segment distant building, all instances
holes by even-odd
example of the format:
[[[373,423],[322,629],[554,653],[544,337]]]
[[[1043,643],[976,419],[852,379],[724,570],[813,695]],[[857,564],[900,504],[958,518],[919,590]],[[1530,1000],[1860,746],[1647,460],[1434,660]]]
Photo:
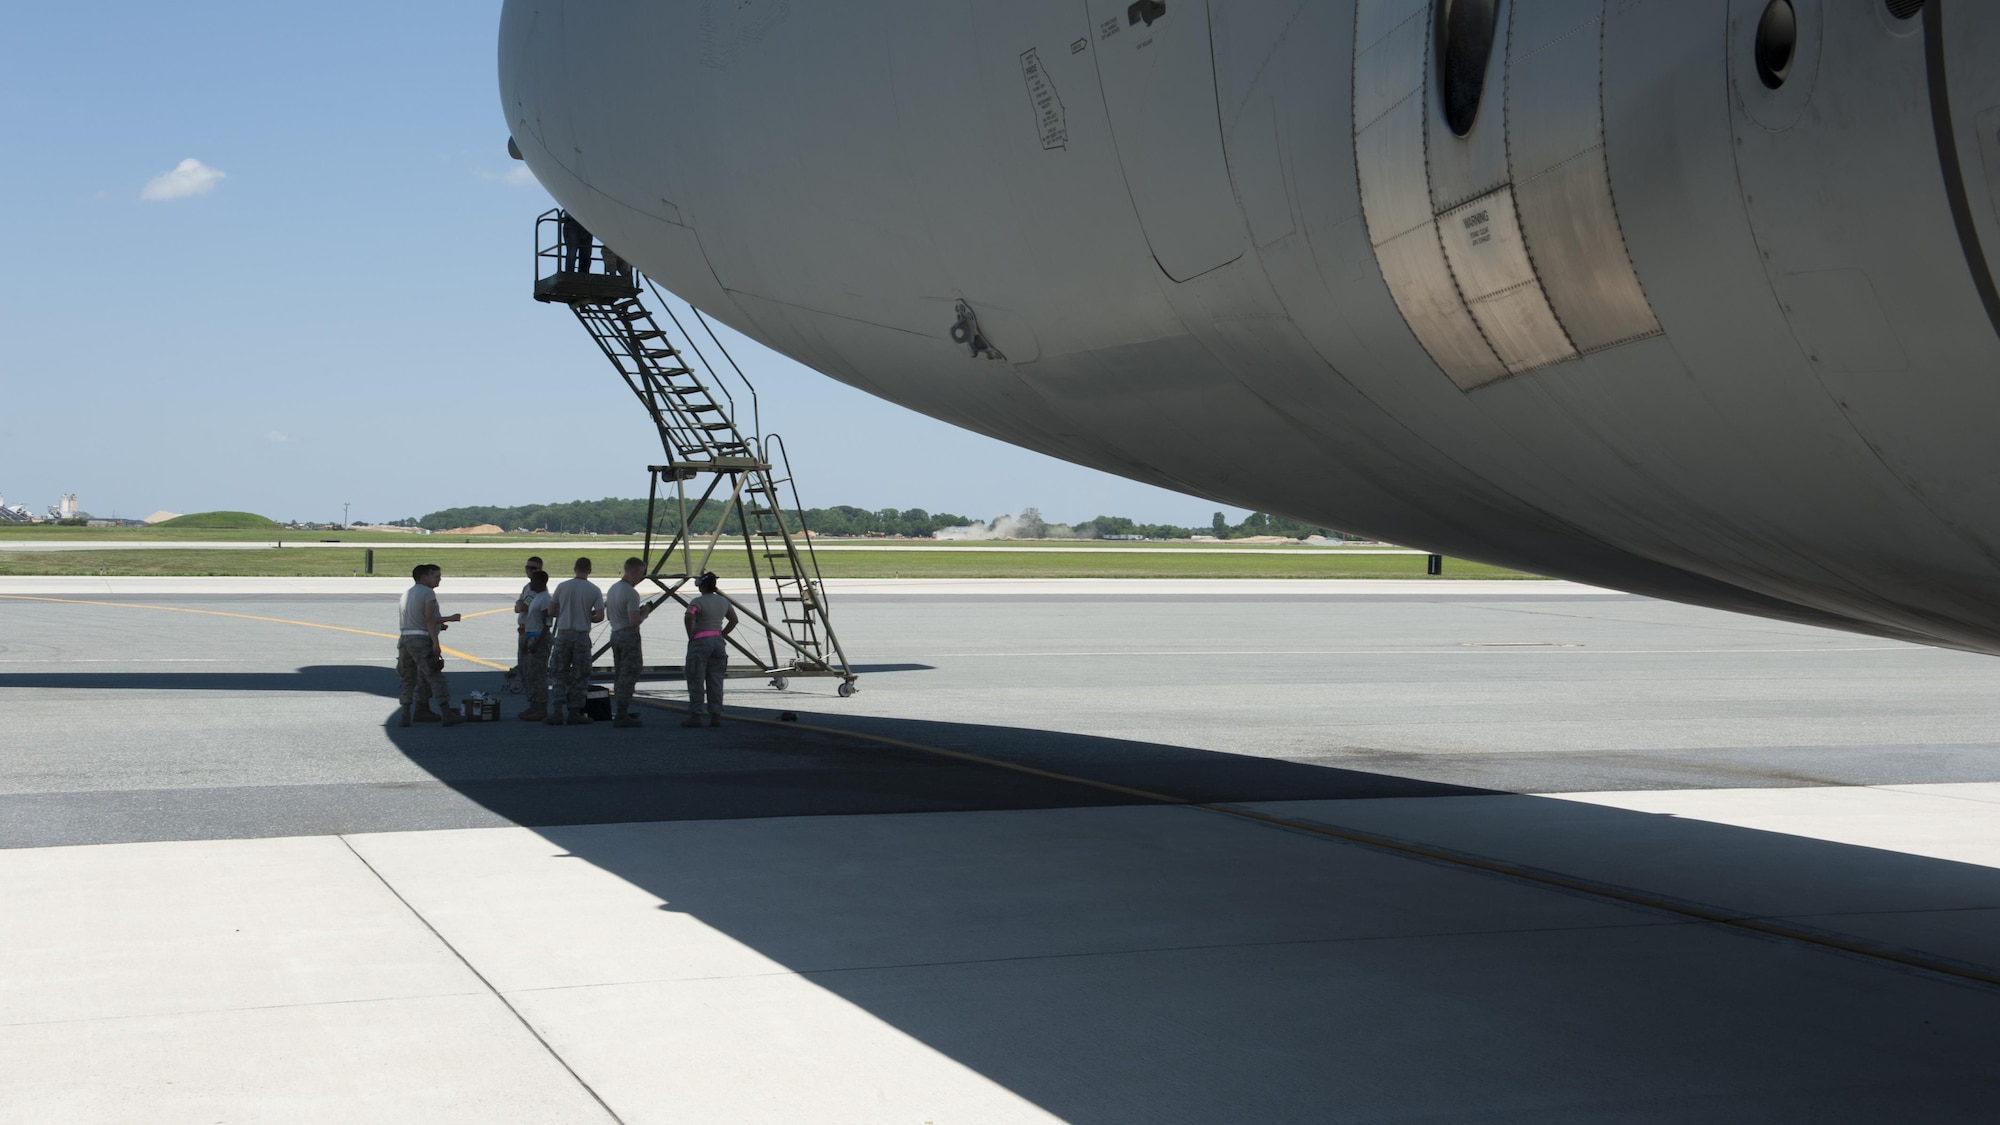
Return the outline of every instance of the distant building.
[[[33,522],[34,516],[25,506],[17,505],[10,506],[6,504],[4,497],[0,497],[0,522],[17,523],[28,523]]]
[[[150,525],[161,523],[178,517],[181,513],[175,513],[165,510],[160,510],[143,519],[143,524]]]

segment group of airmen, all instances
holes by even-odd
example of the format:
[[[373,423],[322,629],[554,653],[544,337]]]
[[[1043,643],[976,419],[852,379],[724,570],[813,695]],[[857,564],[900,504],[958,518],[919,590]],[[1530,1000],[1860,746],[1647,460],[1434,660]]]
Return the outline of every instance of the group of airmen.
[[[590,580],[593,564],[588,557],[575,559],[572,578],[552,586],[539,556],[525,562],[527,582],[513,608],[517,616],[517,660],[514,672],[525,688],[530,704],[518,718],[553,725],[586,725],[594,721],[586,710],[588,682],[593,662],[592,626],[608,621],[615,676],[611,724],[622,729],[643,725],[631,702],[642,666],[641,627],[662,600],[647,604],[636,588],[648,575],[643,559],[627,558],[621,576],[606,593]],[[399,726],[428,721],[453,726],[464,718],[451,709],[440,634],[463,615],[442,616],[435,594],[443,573],[435,563],[413,568],[413,584],[399,603],[398,669],[401,707]],[[733,605],[719,591],[716,575],[704,573],[696,580],[698,595],[687,601],[683,619],[688,645],[685,663],[690,711],[682,727],[720,726],[729,637],[739,623]]]

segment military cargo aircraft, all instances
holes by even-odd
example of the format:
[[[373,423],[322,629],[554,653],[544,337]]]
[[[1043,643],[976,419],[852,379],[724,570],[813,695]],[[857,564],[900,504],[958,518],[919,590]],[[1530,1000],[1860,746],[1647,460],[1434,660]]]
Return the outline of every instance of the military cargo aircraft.
[[[836,379],[968,429],[1144,482],[1452,554],[1682,601],[1966,649],[2000,652],[2000,135],[2000,5],[1987,0],[1138,0],[506,0],[499,37],[500,97],[514,150],[563,206],[658,282],[733,328]]]

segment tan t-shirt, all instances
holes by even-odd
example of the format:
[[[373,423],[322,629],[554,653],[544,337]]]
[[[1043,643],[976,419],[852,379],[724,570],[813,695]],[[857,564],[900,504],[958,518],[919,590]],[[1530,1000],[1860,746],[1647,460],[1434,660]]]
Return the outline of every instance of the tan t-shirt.
[[[636,587],[621,580],[612,583],[606,593],[607,621],[613,629],[635,628],[639,624],[634,618],[641,606],[641,599]]]
[[[552,594],[557,610],[557,630],[563,633],[590,631],[592,614],[603,607],[602,593],[594,583],[584,578],[572,578],[558,585]]]
[[[530,589],[527,597],[528,610],[522,615],[524,632],[531,636],[547,631],[553,610],[552,596],[547,590],[537,591]]]
[[[436,605],[436,592],[426,585],[419,583],[414,585],[402,595],[399,605],[399,628],[402,635],[412,635],[429,636],[426,607]]]
[[[686,614],[694,621],[694,631],[697,636],[703,633],[722,631],[732,604],[720,593],[703,593],[690,600]]]

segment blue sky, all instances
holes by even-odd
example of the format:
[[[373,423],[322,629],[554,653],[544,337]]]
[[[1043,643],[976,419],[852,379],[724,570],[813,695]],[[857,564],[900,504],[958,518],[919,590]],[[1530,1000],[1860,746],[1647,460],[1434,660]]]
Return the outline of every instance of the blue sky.
[[[643,468],[658,450],[643,414],[568,315],[528,298],[530,219],[551,203],[537,184],[517,182],[494,87],[498,2],[348,3],[333,5],[246,3],[12,5],[0,49],[0,224],[7,250],[0,278],[0,496],[39,509],[70,490],[97,516],[242,507],[282,519],[335,520],[348,500],[355,519],[384,520],[456,505],[644,495]],[[1054,520],[1112,514],[1205,526],[1215,505],[1058,462],[946,426],[848,388],[739,338],[735,353],[760,387],[767,427],[787,433],[806,504],[919,507],[985,517],[1035,504]],[[537,398],[588,422],[549,442],[516,419]]]

